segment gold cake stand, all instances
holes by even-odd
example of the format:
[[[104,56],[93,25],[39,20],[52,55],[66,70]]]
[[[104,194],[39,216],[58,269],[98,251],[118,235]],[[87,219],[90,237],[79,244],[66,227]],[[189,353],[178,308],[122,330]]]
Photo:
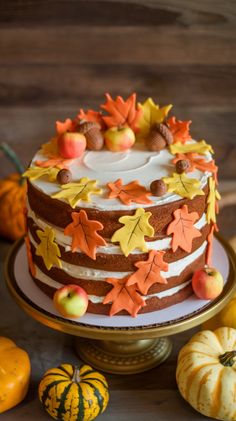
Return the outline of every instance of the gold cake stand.
[[[194,327],[204,322],[212,317],[222,309],[236,291],[236,257],[233,250],[227,242],[217,235],[218,240],[224,248],[224,251],[227,255],[229,263],[229,274],[223,292],[217,299],[212,302],[207,304],[198,311],[191,313],[184,317],[169,322],[137,327],[104,327],[91,325],[77,322],[57,316],[41,308],[22,292],[18,285],[14,271],[14,263],[23,241],[22,239],[14,244],[7,258],[5,266],[5,277],[8,288],[13,298],[17,303],[27,314],[41,323],[49,327],[76,336],[76,349],[79,357],[94,367],[107,372],[118,374],[127,374],[136,373],[148,370],[155,366],[160,364],[167,359],[171,352],[172,346],[170,339],[166,337]]]

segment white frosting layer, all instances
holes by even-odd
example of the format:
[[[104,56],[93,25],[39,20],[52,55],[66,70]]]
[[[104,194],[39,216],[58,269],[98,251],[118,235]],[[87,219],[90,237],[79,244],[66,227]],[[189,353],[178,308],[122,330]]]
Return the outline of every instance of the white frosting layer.
[[[62,266],[62,270],[72,277],[82,279],[88,280],[99,281],[103,280],[107,278],[114,278],[121,279],[132,274],[134,272],[126,272],[108,271],[74,265],[65,261],[61,260]],[[207,245],[207,241],[205,241],[199,248],[192,253],[188,255],[183,258],[176,261],[168,264],[168,272],[160,271],[161,275],[165,278],[167,278],[180,275],[184,269],[202,255]],[[29,233],[30,240],[33,245],[37,248],[37,244]]]
[[[44,230],[47,226],[53,229],[55,234],[55,239],[58,244],[64,247],[66,251],[71,251],[71,244],[72,240],[70,236],[65,236],[62,229],[51,224],[50,225],[40,218],[36,217],[35,211],[34,213],[27,202],[28,215],[37,225],[39,227]],[[148,250],[165,250],[170,248],[171,242],[171,237],[166,237],[159,240],[148,242],[146,243]],[[107,241],[107,246],[101,246],[97,248],[97,253],[112,254],[123,254],[119,245],[115,245],[112,243]],[[199,230],[203,228],[207,223],[205,214],[201,215],[203,216],[193,225]],[[139,254],[144,253],[136,248],[131,254]]]
[[[65,286],[65,285],[53,280],[45,274],[36,266],[35,267],[36,271],[36,275],[35,277],[41,282],[55,289],[58,289]],[[150,295],[145,295],[145,300],[149,299],[153,297],[156,297],[160,299],[174,294],[186,287],[186,286],[190,284],[191,280],[188,281],[180,285],[161,292]],[[93,303],[95,304],[102,303],[105,297],[104,296],[88,295],[89,300]]]
[[[176,169],[172,161],[174,157],[166,148],[159,153],[147,151],[143,145],[137,143],[132,149],[126,152],[112,152],[107,150],[97,151],[86,151],[83,156],[75,160],[70,166],[70,170],[72,173],[72,181],[76,181],[82,177],[86,177],[98,181],[99,187],[103,188],[103,194],[95,196],[91,195],[91,202],[80,201],[77,205],[86,208],[94,208],[107,211],[114,210],[126,210],[135,209],[141,207],[145,208],[152,206],[162,205],[182,199],[178,194],[168,193],[161,197],[151,196],[152,204],[141,205],[136,203],[129,205],[125,205],[118,199],[107,199],[107,192],[110,191],[105,185],[109,182],[113,182],[121,178],[124,184],[137,180],[149,190],[150,183],[154,180],[167,176],[171,176]],[[56,193],[60,190],[60,186],[56,183],[49,182],[46,177],[35,180],[31,180],[31,183],[40,190],[49,195]],[[206,184],[210,173],[204,173],[196,169],[194,172],[188,174],[188,178],[194,178],[200,181],[202,189]],[[32,162],[32,166],[37,159],[42,161],[48,159],[38,151]],[[209,152],[205,157],[207,162],[212,158]],[[192,139],[186,143],[193,143]]]

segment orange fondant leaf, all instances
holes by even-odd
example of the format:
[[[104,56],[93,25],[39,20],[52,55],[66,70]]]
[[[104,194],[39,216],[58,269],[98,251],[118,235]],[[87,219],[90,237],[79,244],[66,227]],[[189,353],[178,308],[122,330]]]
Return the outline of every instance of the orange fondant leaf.
[[[25,242],[27,255],[28,263],[31,275],[34,277],[35,277],[36,273],[36,271],[32,256],[30,241],[28,235],[26,235],[25,238]]]
[[[179,142],[184,143],[188,140],[191,139],[191,136],[189,132],[189,127],[191,123],[191,120],[187,121],[185,121],[177,120],[176,117],[172,116],[167,121],[168,125],[173,136],[173,143]]]
[[[56,130],[58,135],[60,135],[68,131],[71,132],[75,131],[77,124],[76,120],[72,120],[69,118],[67,118],[64,122],[56,121]]]
[[[186,172],[192,172],[196,169],[203,172],[210,172],[214,174],[217,174],[218,168],[215,164],[215,160],[208,161],[208,162],[196,153],[190,153],[182,154],[178,153],[175,157],[172,162],[175,164],[180,160],[188,160],[190,165]]]
[[[79,118],[77,119],[83,120],[87,122],[94,122],[98,123],[101,127],[102,130],[103,128],[104,130],[105,126],[104,122],[102,118],[102,113],[100,112],[95,111],[91,110],[91,109],[86,112],[85,113],[83,109],[80,109],[80,111],[77,117]]]
[[[126,277],[122,279],[109,278],[105,281],[113,285],[113,289],[107,294],[103,301],[103,304],[107,304],[112,303],[110,312],[110,316],[116,314],[122,310],[126,310],[126,311],[135,318],[140,308],[146,305],[145,301],[137,291],[137,287],[134,285],[127,286],[127,277]]]
[[[72,212],[71,215],[73,222],[66,226],[64,230],[64,234],[72,237],[72,243],[71,247],[73,252],[79,249],[90,257],[95,260],[96,258],[96,248],[99,246],[106,246],[106,241],[96,232],[103,229],[103,225],[99,222],[94,220],[88,220],[87,214],[84,210],[80,210],[80,212]]]
[[[125,204],[130,206],[131,202],[133,202],[141,204],[149,204],[153,202],[147,197],[152,194],[151,193],[147,191],[145,187],[140,185],[138,181],[136,180],[129,183],[125,185],[122,184],[122,181],[123,180],[119,179],[114,182],[115,183],[111,182],[106,185],[111,189],[109,190],[111,190],[108,196],[109,199],[118,198]]]
[[[125,125],[130,127],[134,132],[138,132],[137,124],[142,114],[142,110],[136,108],[136,94],[134,93],[125,101],[121,96],[117,96],[115,100],[108,94],[106,94],[106,103],[100,106],[110,114],[109,116],[102,116],[102,117],[107,127],[121,126]]]
[[[182,248],[185,252],[191,252],[193,239],[202,236],[201,232],[194,226],[195,221],[200,218],[197,212],[188,213],[188,209],[187,205],[183,205],[181,208],[174,211],[174,219],[168,226],[167,231],[167,235],[173,234],[171,245],[174,252],[176,251],[178,247]]]
[[[218,232],[218,228],[216,224],[212,224],[210,231],[207,237],[207,241],[208,243],[206,253],[206,265],[211,266],[212,264],[213,245],[214,233],[215,231]]]
[[[161,251],[151,250],[147,261],[141,261],[134,264],[138,269],[134,274],[130,276],[127,282],[128,286],[135,284],[137,284],[139,291],[144,295],[146,295],[151,286],[156,283],[165,284],[167,283],[166,279],[161,275],[161,271],[168,271],[168,265],[163,259],[165,252]]]
[[[63,158],[60,156],[56,156],[54,157],[44,161],[39,160],[35,161],[35,163],[37,166],[45,168],[50,167],[55,167],[61,169],[68,169],[70,164],[75,160],[73,159],[67,159]]]

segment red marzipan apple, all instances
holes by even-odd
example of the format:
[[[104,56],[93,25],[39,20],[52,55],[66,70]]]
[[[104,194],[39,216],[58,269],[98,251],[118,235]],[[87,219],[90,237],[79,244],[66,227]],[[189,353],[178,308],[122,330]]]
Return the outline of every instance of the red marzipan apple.
[[[63,158],[70,159],[77,158],[81,156],[85,150],[86,148],[86,139],[84,135],[80,133],[74,132],[66,132],[64,133],[58,137],[58,147],[59,153]]]
[[[53,300],[54,305],[58,312],[65,317],[76,318],[83,316],[86,312],[88,305],[88,296],[85,290],[77,285],[69,284],[57,290],[54,295]]]
[[[135,142],[135,135],[132,129],[128,127],[112,127],[105,132],[104,137],[105,143],[108,149],[113,152],[119,152],[124,151],[132,147]]]
[[[224,281],[222,276],[220,272],[213,268],[206,267],[199,270],[194,273],[192,280],[192,285],[194,292],[198,298],[205,300],[212,300],[216,298],[216,297],[220,295],[223,289]]]

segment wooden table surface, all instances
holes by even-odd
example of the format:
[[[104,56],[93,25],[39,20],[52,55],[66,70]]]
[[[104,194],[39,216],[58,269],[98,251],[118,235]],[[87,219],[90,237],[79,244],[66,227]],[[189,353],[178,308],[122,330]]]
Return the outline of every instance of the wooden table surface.
[[[231,192],[236,190],[236,132],[235,127],[236,105],[236,6],[235,0],[198,0],[100,0],[20,0],[2,0],[0,6],[0,140],[8,142],[18,153],[25,166],[39,146],[54,133],[54,121],[76,115],[79,107],[93,107],[102,102],[104,92],[126,96],[136,90],[141,101],[150,95],[160,104],[174,103],[174,114],[181,119],[192,119],[192,136],[198,139],[204,138],[213,145],[220,168],[220,192]],[[176,358],[179,350],[194,332],[189,331],[175,336],[173,351],[170,357],[163,365],[145,373],[126,377],[114,375],[107,375],[110,387],[110,402],[106,412],[98,418],[102,420],[143,421],[177,419],[199,421],[205,419],[183,401],[178,392],[175,381]],[[1,416],[4,421],[14,421],[38,419],[45,420],[49,419],[37,400],[37,386],[45,370],[64,361],[76,362],[77,358],[73,350],[73,338],[45,327],[26,316],[11,299],[6,290],[1,270],[0,295],[1,299],[0,316],[0,334],[10,337],[30,353],[32,365],[32,375],[28,397],[22,404]],[[227,238],[236,235],[235,208],[233,204],[223,209],[219,217],[220,232]],[[13,170],[4,157],[0,157],[0,178]],[[2,264],[10,245],[2,239],[0,243],[0,259]]]

